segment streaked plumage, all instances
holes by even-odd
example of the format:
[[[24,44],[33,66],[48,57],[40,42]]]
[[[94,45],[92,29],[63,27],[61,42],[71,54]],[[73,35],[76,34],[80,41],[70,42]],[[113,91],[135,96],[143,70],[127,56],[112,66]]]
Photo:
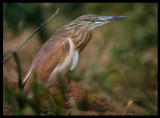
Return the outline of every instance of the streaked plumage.
[[[23,89],[25,93],[29,94],[30,92],[30,84],[34,81],[34,77],[33,76],[34,72],[37,74],[41,82],[47,87],[51,86],[56,80],[58,74],[65,75],[69,70],[73,70],[77,64],[78,63],[79,53],[84,49],[91,39],[92,37],[92,32],[95,27],[100,26],[113,20],[124,18],[127,18],[123,16],[114,16],[116,17],[108,16],[88,15],[84,15],[69,23],[71,24],[65,25],[56,31],[44,45],[40,50],[33,61],[23,82],[24,89],[23,87]]]

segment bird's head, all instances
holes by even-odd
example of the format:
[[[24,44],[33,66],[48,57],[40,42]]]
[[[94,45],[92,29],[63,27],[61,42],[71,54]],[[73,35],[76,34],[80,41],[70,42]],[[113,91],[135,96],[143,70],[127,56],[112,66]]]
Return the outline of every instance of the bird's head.
[[[122,18],[127,18],[127,16],[102,16],[87,14],[89,15],[84,15],[79,17],[73,21],[72,20],[72,24],[73,22],[80,25],[84,27],[88,27],[92,29],[96,28],[97,27],[105,24],[111,21],[115,20],[124,19]]]

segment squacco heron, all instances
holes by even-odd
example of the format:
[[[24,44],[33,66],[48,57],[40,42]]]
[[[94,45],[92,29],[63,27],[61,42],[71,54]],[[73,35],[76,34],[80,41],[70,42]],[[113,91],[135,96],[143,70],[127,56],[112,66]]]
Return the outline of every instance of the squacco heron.
[[[40,50],[34,59],[23,81],[23,89],[25,93],[29,94],[30,88],[31,83],[34,81],[34,73],[38,74],[38,79],[47,87],[49,87],[56,81],[58,73],[62,75],[60,76],[64,76],[69,70],[72,71],[75,67],[77,65],[80,52],[85,48],[91,39],[92,37],[92,32],[95,28],[105,24],[111,21],[120,19],[127,18],[126,16],[102,16],[94,15],[88,14],[90,15],[85,15],[81,16],[74,20],[70,23],[58,29],[50,38],[44,45]]]

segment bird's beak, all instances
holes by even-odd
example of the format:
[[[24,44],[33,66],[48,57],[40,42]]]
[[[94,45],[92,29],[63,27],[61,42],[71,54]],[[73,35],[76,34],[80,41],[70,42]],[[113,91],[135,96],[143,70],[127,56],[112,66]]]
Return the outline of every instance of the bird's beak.
[[[103,20],[108,21],[117,20],[127,18],[127,16],[105,16],[104,15]]]
[[[127,18],[127,16],[100,16],[97,20],[96,22],[95,20],[94,28],[97,27],[98,27],[107,23],[111,21],[116,20]]]

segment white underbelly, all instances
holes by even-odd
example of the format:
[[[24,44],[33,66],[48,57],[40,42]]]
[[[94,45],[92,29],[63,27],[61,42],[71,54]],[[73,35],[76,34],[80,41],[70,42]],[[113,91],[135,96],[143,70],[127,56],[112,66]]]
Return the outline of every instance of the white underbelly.
[[[60,75],[63,76],[70,70],[73,70],[76,65],[77,65],[79,54],[76,50],[75,52],[75,48],[74,44],[71,39],[69,39],[70,49],[69,54],[65,59],[63,63],[55,68],[49,77],[49,80],[47,84],[47,87],[51,86],[56,80],[58,78],[56,77],[58,74],[62,74]],[[67,67],[69,68],[66,68]]]

